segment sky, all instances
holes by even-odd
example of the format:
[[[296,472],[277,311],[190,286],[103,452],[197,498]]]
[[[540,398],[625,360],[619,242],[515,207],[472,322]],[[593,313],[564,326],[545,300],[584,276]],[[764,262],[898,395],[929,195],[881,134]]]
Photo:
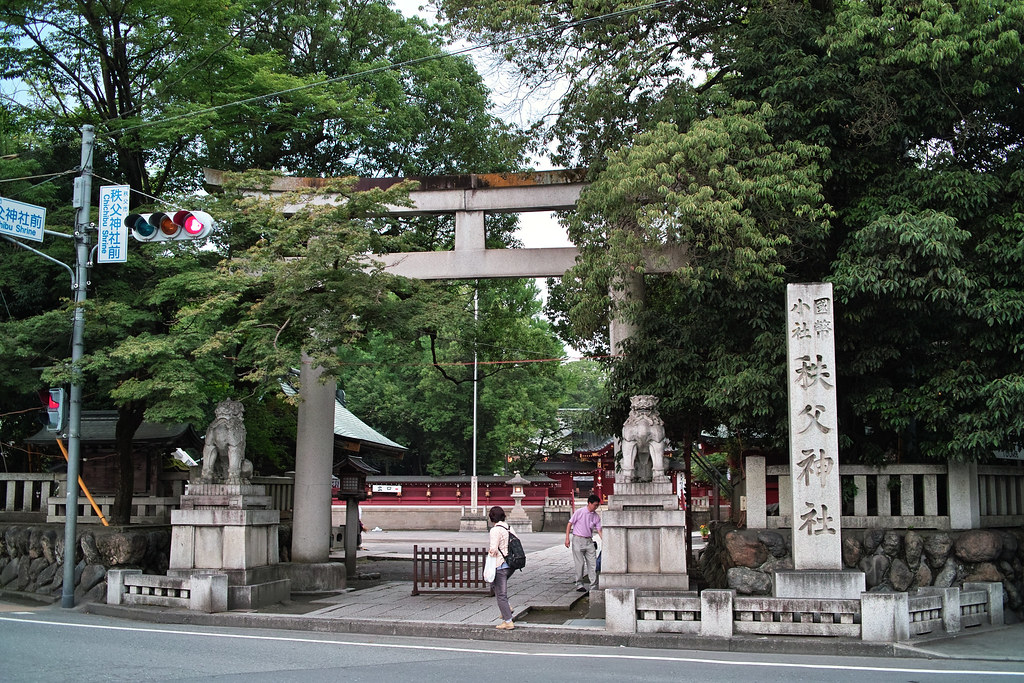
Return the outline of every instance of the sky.
[[[491,91],[495,106],[494,114],[513,125],[526,126],[553,104],[553,99],[537,98],[527,101],[517,97],[515,91],[509,84],[507,73],[503,74],[500,66],[494,64],[490,54],[485,50],[469,53]],[[572,246],[563,227],[559,224],[556,213],[532,212],[520,214],[520,229],[515,234],[527,248],[538,248]],[[432,23],[436,20],[436,14],[424,0],[392,0],[392,5],[406,17],[418,16]],[[548,170],[554,168],[546,156],[532,159],[533,166],[538,170]],[[459,42],[450,46],[451,51],[471,47],[468,43]],[[539,280],[538,285],[544,290],[543,280]]]
[[[495,64],[486,50],[468,53],[491,91],[495,106],[494,113],[508,123],[525,127],[535,118],[549,109],[555,101],[554,95],[548,98],[538,97],[524,101],[509,84],[508,73],[503,74],[501,67]],[[515,236],[528,248],[539,248],[572,246],[565,229],[559,222],[556,213],[532,212],[520,214],[520,227]],[[391,0],[393,6],[407,17],[417,16],[434,23],[436,15],[423,0]],[[538,170],[548,170],[554,168],[550,161],[543,156],[532,159],[533,167]],[[541,293],[542,300],[546,300],[547,290],[544,278],[537,278],[536,283]],[[578,359],[583,354],[566,344],[566,351],[569,358]],[[468,48],[471,44],[459,42],[449,47],[452,51]]]

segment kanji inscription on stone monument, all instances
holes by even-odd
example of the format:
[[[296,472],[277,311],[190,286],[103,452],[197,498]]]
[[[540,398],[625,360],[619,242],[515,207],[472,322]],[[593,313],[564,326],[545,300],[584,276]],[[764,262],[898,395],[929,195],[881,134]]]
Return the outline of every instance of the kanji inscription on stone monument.
[[[838,434],[832,285],[827,283],[789,284],[787,290],[787,368],[790,426],[790,465],[793,519],[792,524],[792,542],[794,569],[841,570],[841,492],[838,455]]]

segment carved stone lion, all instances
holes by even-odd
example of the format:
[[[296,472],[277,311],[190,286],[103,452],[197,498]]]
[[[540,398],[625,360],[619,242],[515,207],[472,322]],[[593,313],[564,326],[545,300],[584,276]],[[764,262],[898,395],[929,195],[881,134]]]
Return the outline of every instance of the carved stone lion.
[[[622,459],[621,464],[622,481],[627,482],[634,482],[634,469],[638,461],[638,457],[646,452],[650,454],[652,467],[651,472],[653,481],[665,481],[664,453],[666,449],[664,423],[656,409],[659,399],[652,395],[640,395],[631,397],[631,411],[623,426],[621,444]]]
[[[207,429],[203,454],[203,466],[201,478],[202,483],[216,483],[239,484],[249,483],[249,478],[252,473],[252,464],[244,458],[246,435],[243,419],[244,407],[241,402],[227,398],[216,406],[214,419]]]

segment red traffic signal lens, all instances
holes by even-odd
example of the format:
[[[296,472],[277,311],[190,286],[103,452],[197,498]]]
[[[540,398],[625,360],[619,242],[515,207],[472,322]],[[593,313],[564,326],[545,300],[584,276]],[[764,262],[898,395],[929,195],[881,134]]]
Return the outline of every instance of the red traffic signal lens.
[[[208,236],[212,230],[214,221],[208,213],[201,211],[183,211],[177,212],[174,216],[174,222],[181,227],[186,238],[202,238]]]
[[[203,221],[191,212],[183,211],[179,211],[175,216],[174,221],[178,223],[187,234],[192,236],[196,236],[203,232],[205,228]]]
[[[203,223],[198,219],[195,216],[189,215],[186,219],[183,225],[184,230],[190,234],[196,235],[203,231],[204,227]]]

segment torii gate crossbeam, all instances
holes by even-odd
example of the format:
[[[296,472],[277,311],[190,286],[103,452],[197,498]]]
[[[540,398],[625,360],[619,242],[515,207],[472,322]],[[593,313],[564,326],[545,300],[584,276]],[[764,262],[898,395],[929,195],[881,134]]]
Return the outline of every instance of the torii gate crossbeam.
[[[584,187],[585,169],[518,173],[501,173],[413,178],[360,179],[354,189],[387,188],[407,180],[417,180],[420,187],[410,192],[411,207],[389,206],[384,215],[399,216],[455,214],[455,243],[453,251],[407,252],[378,255],[388,272],[417,279],[477,279],[515,277],[560,277],[575,264],[579,252],[576,247],[552,248],[486,249],[485,215],[489,213],[517,213],[574,209]],[[333,444],[333,428],[325,405],[333,406],[335,384],[315,381],[319,374],[304,360],[303,371],[310,374],[302,378],[296,473],[292,555],[294,561],[326,562],[329,555],[330,522],[329,489],[333,454],[327,444]],[[253,190],[252,195],[269,196],[324,187],[325,178],[280,178],[266,190]],[[669,272],[680,266],[686,258],[685,248],[665,249],[647,259],[646,273]],[[614,351],[632,333],[632,327],[614,319],[611,324],[611,345]],[[622,291],[612,292],[617,298],[642,291],[642,275],[622,284]],[[213,188],[222,186],[223,172],[205,168],[206,183]],[[328,195],[310,200],[327,204],[337,200]],[[301,205],[285,206],[285,213],[294,212]],[[306,419],[305,411],[317,414],[317,419]],[[313,429],[323,430],[323,434],[306,434]]]

